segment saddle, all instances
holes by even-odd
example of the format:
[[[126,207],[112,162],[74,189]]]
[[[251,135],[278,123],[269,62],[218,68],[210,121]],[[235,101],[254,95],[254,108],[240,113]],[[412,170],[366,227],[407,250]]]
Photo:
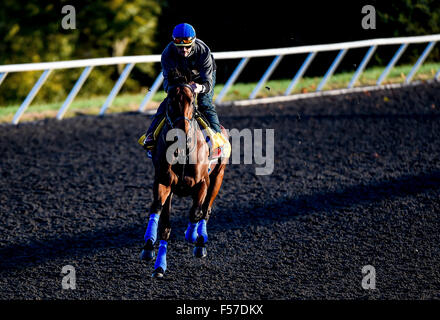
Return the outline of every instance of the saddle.
[[[204,135],[205,140],[208,145],[210,151],[209,160],[216,160],[222,157],[222,156],[229,157],[231,152],[229,142],[223,145],[223,147],[219,147],[212,150],[211,149],[208,141],[214,141],[216,133],[208,125],[209,121],[205,118],[203,114],[196,110],[195,115],[197,121]],[[224,127],[220,124],[220,126],[223,131]]]
[[[196,109],[194,115],[201,130],[204,135],[205,141],[208,145],[210,151],[209,160],[216,160],[222,156],[229,157],[230,155],[230,148],[226,148],[220,147],[211,150],[210,142],[214,141],[216,133],[210,128],[208,121],[203,114]],[[159,123],[153,133],[154,141],[156,141],[160,133],[163,128],[166,121],[165,116]],[[138,143],[143,146],[146,136],[145,134],[139,138]],[[148,157],[152,158],[151,157],[151,150],[146,150],[150,152],[149,153]],[[222,126],[220,127],[223,129],[225,128]]]

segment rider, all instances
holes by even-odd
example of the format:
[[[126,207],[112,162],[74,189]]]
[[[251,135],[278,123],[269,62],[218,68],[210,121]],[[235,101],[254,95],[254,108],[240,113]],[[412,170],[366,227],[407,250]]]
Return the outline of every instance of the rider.
[[[195,30],[189,23],[177,24],[172,33],[173,41],[169,43],[162,53],[161,58],[161,62],[164,81],[163,83],[165,91],[168,92],[168,75],[171,70],[176,68],[181,70],[190,69],[193,82],[192,86],[194,93],[198,93],[197,103],[199,111],[205,116],[209,123],[211,129],[214,131],[208,142],[210,146],[211,156],[217,148],[222,147],[230,142],[222,135],[218,116],[212,101],[214,93],[214,89],[216,78],[216,64],[209,48],[204,42],[197,38]],[[151,150],[155,147],[154,132],[158,125],[164,117],[167,97],[158,108],[153,120],[147,132],[143,141],[143,145],[148,151],[149,156],[151,156]]]

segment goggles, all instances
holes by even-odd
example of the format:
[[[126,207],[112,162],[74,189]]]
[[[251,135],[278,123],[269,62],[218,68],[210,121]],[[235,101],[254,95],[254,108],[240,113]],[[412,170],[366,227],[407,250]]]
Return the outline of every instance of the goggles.
[[[173,38],[173,41],[176,46],[191,46],[195,39],[194,37],[188,37],[184,38],[178,37],[177,38]]]

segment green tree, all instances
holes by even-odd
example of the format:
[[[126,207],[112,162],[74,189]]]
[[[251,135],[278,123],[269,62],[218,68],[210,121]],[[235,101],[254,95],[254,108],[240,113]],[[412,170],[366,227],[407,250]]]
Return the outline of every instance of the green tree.
[[[381,1],[376,7],[379,20],[378,28],[383,28],[384,34],[389,37],[425,35],[440,33],[440,2],[437,0],[399,0],[395,1]],[[404,60],[413,62],[421,54],[421,50],[412,46],[407,51],[403,58]],[[430,54],[428,60],[437,61],[440,59],[440,50],[437,46]]]
[[[23,0],[3,0],[0,12],[0,36],[3,40],[0,44],[0,64],[41,62],[128,55],[151,54],[156,46],[155,37],[158,19],[161,12],[161,0],[63,0],[59,1]],[[22,101],[42,72],[11,73],[0,88],[0,104]],[[37,96],[38,100],[53,101],[64,99],[82,70],[73,69],[56,71],[52,73],[49,79]],[[93,70],[88,81],[91,85],[85,85],[81,92],[84,95],[108,93],[123,66],[116,67],[98,67]],[[73,5],[76,13],[76,29],[63,30],[61,24],[64,15],[61,10],[64,5]],[[152,77],[154,72],[153,64],[140,64],[136,66],[137,71]],[[124,90],[137,91],[140,87],[139,82],[131,78],[124,86]]]

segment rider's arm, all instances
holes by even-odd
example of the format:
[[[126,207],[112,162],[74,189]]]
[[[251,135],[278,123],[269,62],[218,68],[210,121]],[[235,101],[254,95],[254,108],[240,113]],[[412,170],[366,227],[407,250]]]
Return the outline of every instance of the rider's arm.
[[[214,63],[213,58],[210,52],[209,51],[201,57],[201,66],[200,71],[201,85],[203,86],[202,93],[209,93],[213,88],[213,82],[212,80],[214,68]]]
[[[164,50],[162,53],[161,58],[161,62],[163,77],[164,77],[163,86],[165,91],[168,92],[168,74],[170,70],[174,67],[175,67],[175,64],[173,60],[170,56],[170,45],[168,45]]]
[[[168,92],[168,71],[169,69],[165,63],[164,65],[163,57],[161,63],[162,67],[162,71],[164,79],[163,81],[163,85],[165,92]]]

